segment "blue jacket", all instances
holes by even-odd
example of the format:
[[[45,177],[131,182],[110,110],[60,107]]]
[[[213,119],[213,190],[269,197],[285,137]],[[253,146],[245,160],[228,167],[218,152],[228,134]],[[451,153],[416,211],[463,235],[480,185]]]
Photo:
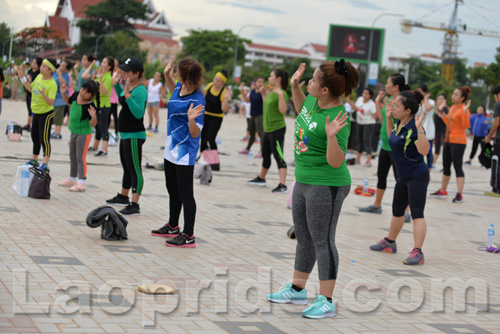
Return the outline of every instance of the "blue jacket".
[[[474,114],[470,116],[471,131],[474,136],[479,137],[485,137],[488,135],[489,129],[490,127],[486,117],[484,114],[479,115],[475,114]]]

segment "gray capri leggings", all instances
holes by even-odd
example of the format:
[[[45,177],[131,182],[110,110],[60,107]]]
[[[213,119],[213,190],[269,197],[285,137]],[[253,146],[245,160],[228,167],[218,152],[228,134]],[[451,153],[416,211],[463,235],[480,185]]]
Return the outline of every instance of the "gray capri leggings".
[[[311,273],[316,261],[318,262],[319,280],[336,280],[337,276],[339,261],[337,249],[335,243],[335,237],[337,224],[343,202],[349,193],[351,186],[344,186],[340,187],[304,184],[297,182],[294,187],[292,209],[293,219],[297,243],[295,261],[295,270],[307,273]]]
[[[92,134],[84,135],[78,135],[72,133],[70,139],[70,177],[76,178],[84,180],[86,177],[87,168],[86,157],[88,149],[92,136]]]

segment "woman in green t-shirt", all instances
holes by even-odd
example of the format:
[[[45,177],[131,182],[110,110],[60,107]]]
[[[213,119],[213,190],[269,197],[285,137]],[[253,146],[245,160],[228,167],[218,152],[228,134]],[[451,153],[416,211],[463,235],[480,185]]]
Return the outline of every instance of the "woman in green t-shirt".
[[[301,64],[291,80],[293,100],[296,106],[302,106],[295,122],[295,139],[296,183],[294,188],[292,209],[294,226],[297,242],[293,279],[292,283],[287,283],[280,292],[267,295],[267,299],[272,302],[306,305],[308,301],[305,286],[316,261],[318,265],[320,288],[319,294],[313,304],[302,312],[303,317],[314,318],[332,317],[336,315],[334,302],[332,296],[336,281],[339,261],[335,241],[335,231],[343,202],[350,190],[351,178],[345,162],[345,156],[350,130],[348,115],[341,101],[341,97],[350,95],[352,90],[359,85],[360,77],[358,72],[351,64],[342,60],[325,62],[316,69],[308,85],[309,97],[305,96],[299,85],[305,70],[305,63]]]
[[[40,152],[40,148],[43,147],[44,156],[42,165],[40,166],[40,170],[49,171],[48,164],[51,152],[50,137],[50,130],[52,125],[54,114],[53,108],[58,88],[56,83],[51,74],[56,70],[56,61],[53,59],[44,59],[40,68],[40,74],[34,79],[32,83],[28,82],[21,64],[18,68],[18,75],[23,85],[27,91],[32,93],[31,107],[33,114],[31,136],[33,143],[33,154],[29,164],[38,167],[38,157]]]
[[[107,56],[103,58],[98,71],[96,80],[99,84],[100,102],[100,111],[98,114],[98,123],[96,127],[95,138],[91,151],[97,151],[97,150],[102,139],[102,150],[95,154],[97,156],[107,156],[109,136],[109,117],[111,109],[110,95],[113,88],[112,75],[115,65],[114,58]]]
[[[262,155],[263,161],[261,171],[259,176],[247,182],[250,184],[262,186],[266,185],[265,178],[271,165],[271,155],[273,155],[277,163],[280,181],[279,185],[271,191],[274,193],[288,193],[286,184],[287,166],[283,154],[282,146],[283,147],[286,130],[286,125],[284,117],[287,110],[287,104],[288,96],[286,92],[288,85],[288,74],[284,71],[280,69],[274,69],[271,73],[268,79],[269,86],[262,86],[260,91],[263,101],[263,122],[264,134],[262,139]]]

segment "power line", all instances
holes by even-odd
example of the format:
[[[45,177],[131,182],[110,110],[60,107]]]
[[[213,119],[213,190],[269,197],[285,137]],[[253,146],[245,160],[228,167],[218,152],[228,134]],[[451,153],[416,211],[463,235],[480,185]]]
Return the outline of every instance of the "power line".
[[[483,15],[475,10],[476,9],[472,8],[466,4],[464,2],[465,6],[466,6],[478,15],[480,16],[487,21],[496,27],[500,29],[500,26],[496,25],[495,23],[491,21]]]
[[[416,19],[417,21],[429,16],[446,7],[455,2],[454,0],[450,2],[449,2],[442,6],[436,9],[435,9],[428,13],[417,19]]]
[[[491,8],[486,8],[482,6],[478,5],[474,3],[471,3],[470,5],[480,8],[488,12],[498,14],[496,15],[500,15],[500,12],[495,11],[490,9]]]

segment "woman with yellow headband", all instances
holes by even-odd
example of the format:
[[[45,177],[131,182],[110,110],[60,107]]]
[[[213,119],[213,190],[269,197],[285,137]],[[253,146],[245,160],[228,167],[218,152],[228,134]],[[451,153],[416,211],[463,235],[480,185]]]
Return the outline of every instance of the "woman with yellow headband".
[[[224,84],[227,80],[227,71],[223,69],[222,71],[217,73],[213,79],[212,83],[208,84],[205,90],[205,100],[206,102],[204,120],[204,125],[201,133],[200,152],[208,149],[213,150],[217,150],[216,137],[221,126],[224,115],[229,109],[229,100],[231,96],[231,91],[225,88]],[[212,165],[212,169],[219,170],[219,165]]]
[[[40,68],[40,73],[31,84],[28,82],[21,64],[18,68],[18,75],[22,84],[28,91],[32,93],[31,107],[33,114],[31,136],[33,143],[33,153],[32,158],[28,163],[33,166],[38,167],[38,156],[40,152],[40,148],[42,145],[44,154],[43,163],[40,167],[41,170],[49,171],[48,164],[51,152],[50,137],[50,131],[54,115],[53,106],[58,88],[56,83],[51,74],[56,71],[56,62],[52,59],[44,59]]]

